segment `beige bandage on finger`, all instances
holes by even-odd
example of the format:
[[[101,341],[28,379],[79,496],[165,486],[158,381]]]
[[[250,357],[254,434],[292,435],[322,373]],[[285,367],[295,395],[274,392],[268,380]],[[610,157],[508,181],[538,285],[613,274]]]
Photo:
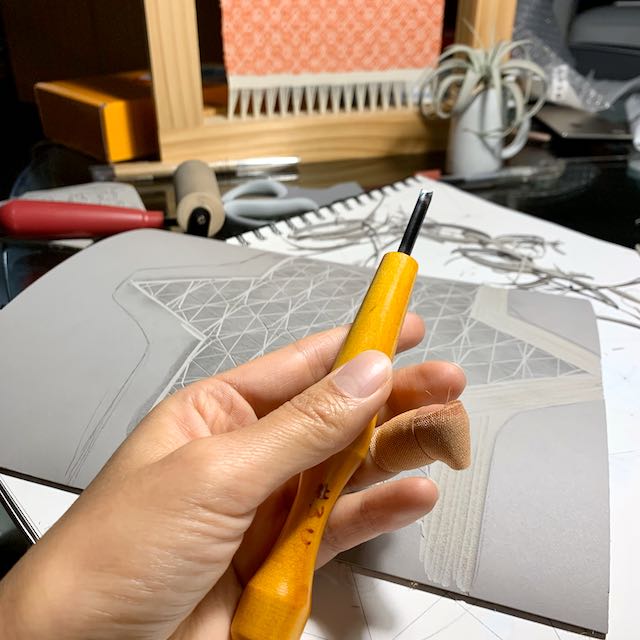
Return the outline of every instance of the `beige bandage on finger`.
[[[385,472],[394,473],[418,468],[438,460],[442,461],[455,470],[466,469],[470,464],[471,458],[469,417],[462,403],[456,400],[433,412],[426,407],[404,413],[393,418],[374,430],[370,446],[370,454],[375,464]]]

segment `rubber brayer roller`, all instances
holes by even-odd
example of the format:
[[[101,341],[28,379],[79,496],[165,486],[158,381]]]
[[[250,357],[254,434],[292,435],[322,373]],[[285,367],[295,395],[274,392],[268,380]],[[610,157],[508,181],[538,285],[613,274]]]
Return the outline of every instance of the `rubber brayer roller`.
[[[180,164],[177,168],[174,175],[174,183],[176,202],[176,215],[179,226],[189,234],[212,237],[222,228],[225,218],[224,210],[220,193],[215,174],[207,164],[199,160],[190,160]]]

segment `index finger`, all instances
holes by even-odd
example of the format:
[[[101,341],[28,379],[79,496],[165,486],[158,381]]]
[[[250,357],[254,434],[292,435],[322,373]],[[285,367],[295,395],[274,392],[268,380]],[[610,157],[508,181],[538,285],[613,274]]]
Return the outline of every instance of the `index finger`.
[[[269,413],[325,376],[331,369],[348,331],[349,327],[338,327],[305,338],[283,348],[216,376],[236,389],[249,403],[259,418]],[[408,349],[418,344],[424,336],[424,324],[418,315],[407,313],[398,342],[398,352]],[[195,383],[205,385],[215,380],[211,378]]]

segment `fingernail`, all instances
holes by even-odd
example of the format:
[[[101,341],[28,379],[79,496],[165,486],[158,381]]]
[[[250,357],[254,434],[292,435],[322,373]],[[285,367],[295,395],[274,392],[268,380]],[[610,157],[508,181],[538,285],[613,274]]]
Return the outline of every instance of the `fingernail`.
[[[391,364],[389,358],[377,351],[366,351],[353,358],[337,371],[333,379],[334,384],[345,394],[353,397],[362,398],[370,396],[382,386],[391,375]]]

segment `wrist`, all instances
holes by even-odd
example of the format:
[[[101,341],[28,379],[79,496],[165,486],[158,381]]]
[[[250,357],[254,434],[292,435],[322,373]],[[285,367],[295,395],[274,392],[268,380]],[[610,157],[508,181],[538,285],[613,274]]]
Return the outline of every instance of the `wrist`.
[[[0,626],[3,632],[3,637],[9,640],[18,640],[27,637],[20,629],[18,610],[20,607],[18,595],[14,583],[14,570],[11,570],[0,582]]]
[[[12,569],[0,582],[0,626],[3,640],[31,640],[35,638],[49,640],[54,637],[65,637],[64,632],[60,636],[61,627],[56,619],[56,607],[50,596],[58,590],[54,586],[57,582],[47,581],[46,573],[36,562],[34,567],[33,557],[40,549],[32,548]]]

